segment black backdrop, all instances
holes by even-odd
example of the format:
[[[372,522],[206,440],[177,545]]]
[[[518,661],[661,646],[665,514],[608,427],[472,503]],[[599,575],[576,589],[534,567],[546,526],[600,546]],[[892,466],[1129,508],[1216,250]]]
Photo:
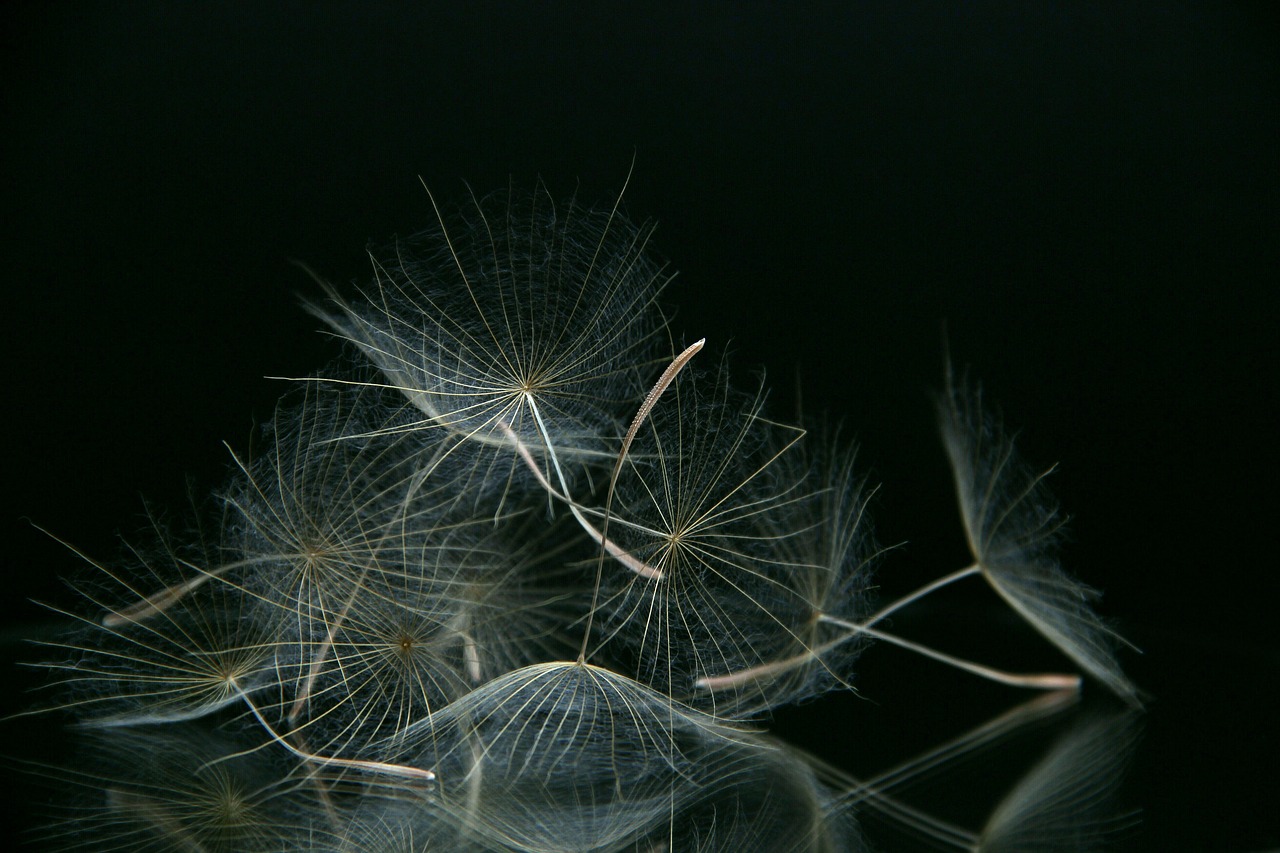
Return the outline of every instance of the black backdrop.
[[[636,161],[624,204],[633,217],[659,220],[656,244],[680,274],[668,296],[682,331],[732,349],[740,376],[767,367],[780,411],[803,405],[845,421],[881,491],[874,507],[881,541],[908,543],[881,567],[882,585],[896,591],[957,566],[965,556],[928,393],[941,383],[944,323],[952,354],[985,382],[1034,462],[1062,462],[1052,486],[1074,519],[1067,567],[1107,593],[1102,608],[1146,654],[1125,661],[1153,701],[1123,800],[1146,814],[1118,850],[1252,850],[1280,844],[1274,694],[1280,683],[1274,531],[1278,193],[1276,32],[1263,4],[698,4],[426,4],[12,4],[4,7],[6,460],[4,497],[5,659],[32,657],[17,643],[49,621],[28,599],[66,600],[57,576],[76,571],[77,559],[31,527],[33,521],[99,556],[139,523],[143,497],[167,507],[222,480],[225,441],[242,446],[283,389],[264,375],[305,375],[336,353],[296,303],[313,286],[289,261],[297,258],[338,282],[365,276],[364,243],[425,226],[432,216],[419,176],[443,199],[543,178],[554,192],[609,202]],[[871,772],[979,721],[1014,698],[882,648],[866,656],[861,692],[782,715],[783,730],[855,771]],[[925,612],[903,626],[1000,649],[1005,625],[986,639],[970,619]],[[1030,635],[1012,634],[1033,666],[1060,663]],[[986,602],[978,590],[951,600],[964,614]],[[14,724],[0,739],[55,737]],[[19,689],[31,679],[5,666]]]

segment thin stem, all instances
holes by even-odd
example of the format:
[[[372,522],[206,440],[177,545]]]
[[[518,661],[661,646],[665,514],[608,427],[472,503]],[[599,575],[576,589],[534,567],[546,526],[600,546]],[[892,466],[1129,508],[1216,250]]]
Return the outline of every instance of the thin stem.
[[[610,519],[612,501],[623,464],[638,431],[648,417],[660,397],[672,383],[680,372],[704,346],[706,338],[702,338],[689,346],[670,363],[648,394],[637,411],[623,441],[611,475],[607,491],[602,528],[602,538],[606,538]],[[598,572],[603,572],[603,551],[598,566]]]
[[[498,426],[514,445],[517,452],[543,488],[552,497],[563,502],[580,525],[592,538],[596,543],[602,545],[616,559],[626,567],[640,576],[652,579],[660,579],[663,575],[662,571],[646,564],[615,543],[604,538],[604,534],[593,525],[574,501],[551,484],[541,470],[528,447],[507,423],[499,421]]]
[[[667,366],[638,409],[627,432],[611,475],[607,493],[600,541],[602,545],[608,541],[607,534],[610,518],[612,501],[622,466],[636,435],[661,396],[674,381],[680,372],[704,346],[706,338],[702,338],[687,347]],[[604,547],[598,555],[597,568],[592,601],[578,661],[585,662],[594,614],[598,603],[603,574]],[[661,570],[651,570],[656,572],[656,579],[662,578]]]
[[[809,664],[831,649],[862,635],[880,639],[988,679],[1013,686],[1045,690],[1079,690],[1082,678],[1077,675],[1048,673],[1038,674],[1023,674],[1011,673],[946,654],[886,632],[875,630],[872,626],[898,610],[958,580],[979,573],[982,569],[976,564],[952,573],[928,584],[874,614],[862,623],[855,623],[826,614],[819,614],[816,620],[847,630],[846,634],[786,659],[766,663],[724,675],[703,677],[696,682],[697,687],[713,691],[728,689],[759,679],[782,674]]]
[[[894,635],[863,627],[860,631],[876,639],[880,639],[988,679],[1012,686],[1054,691],[1063,690],[1078,690],[1083,682],[1079,675],[1049,673],[1037,674],[1022,674],[1010,673],[943,653]],[[840,620],[833,620],[832,623],[851,628],[851,623],[844,623]]]
[[[145,597],[138,602],[125,608],[109,613],[102,618],[102,626],[109,628],[119,627],[125,624],[139,622],[152,616],[163,612],[212,578],[216,577],[227,571],[231,566],[226,565],[173,585]]]
[[[874,614],[862,623],[864,627],[869,627],[881,621],[897,611],[922,598],[942,588],[962,579],[981,572],[981,565],[974,564],[965,568],[954,572],[927,584]]]
[[[222,565],[214,570],[198,569],[199,575],[144,596],[136,603],[117,610],[113,609],[102,618],[101,625],[107,628],[116,628],[129,623],[136,623],[163,612],[209,580],[219,577],[231,569],[253,564],[253,560],[244,560]],[[104,566],[68,542],[37,525],[32,525],[95,568],[105,573],[110,574]]]
[[[328,624],[325,638],[318,651],[312,658],[308,674],[288,716],[289,722],[295,722],[300,715],[310,696],[315,683],[319,676],[320,670],[327,658],[336,636],[362,589],[361,585],[369,570],[367,566],[356,581],[346,602],[334,621]]]
[[[234,688],[248,706],[250,711],[272,740],[303,760],[327,766],[332,766],[363,770],[410,779],[434,782],[437,778],[434,771],[403,765],[368,760],[348,759],[319,755],[306,752],[296,747],[279,735],[263,716],[249,696],[236,684]]]

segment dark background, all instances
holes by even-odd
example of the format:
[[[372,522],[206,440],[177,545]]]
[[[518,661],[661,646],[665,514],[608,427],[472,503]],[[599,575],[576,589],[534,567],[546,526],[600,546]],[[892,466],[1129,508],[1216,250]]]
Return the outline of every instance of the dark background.
[[[31,526],[33,522],[101,557],[141,523],[142,499],[177,508],[190,480],[203,492],[222,481],[228,442],[241,448],[285,386],[264,376],[307,375],[337,353],[296,302],[315,289],[292,258],[341,283],[366,276],[365,242],[423,228],[433,215],[419,176],[444,200],[542,178],[555,192],[610,204],[636,160],[624,202],[632,217],[658,219],[657,247],[681,273],[667,295],[682,331],[731,348],[740,377],[768,368],[777,412],[826,411],[860,440],[863,464],[882,486],[874,508],[880,541],[904,544],[879,571],[886,596],[963,565],[966,556],[928,393],[941,385],[945,333],[955,361],[973,367],[1037,464],[1062,463],[1051,484],[1074,519],[1066,566],[1107,593],[1101,609],[1146,654],[1123,659],[1152,700],[1121,805],[1144,809],[1144,823],[1115,849],[1252,851],[1280,844],[1275,709],[1280,663],[1276,633],[1276,295],[1280,224],[1277,30],[1265,3],[1070,3],[698,4],[420,4],[222,4],[8,4],[3,9],[5,354],[4,659],[37,657],[17,641],[44,631],[49,617],[27,600],[67,601],[58,576],[76,572],[78,559]],[[965,729],[1022,697],[881,647],[865,655],[861,692],[783,714],[783,730],[852,771],[869,775]],[[901,630],[1015,666],[1065,665],[975,585],[899,621]],[[25,721],[0,736],[22,754],[56,752],[55,736]],[[29,675],[6,665],[6,711],[22,705]],[[951,795],[943,784],[926,793],[945,812]]]

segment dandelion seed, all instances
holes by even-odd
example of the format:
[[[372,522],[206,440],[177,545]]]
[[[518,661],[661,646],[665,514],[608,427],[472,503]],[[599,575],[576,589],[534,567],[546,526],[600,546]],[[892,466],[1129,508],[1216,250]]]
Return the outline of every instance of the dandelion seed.
[[[439,228],[371,253],[376,278],[363,303],[349,304],[337,298],[338,314],[319,313],[338,334],[355,344],[424,416],[421,427],[438,427],[475,442],[510,447],[504,426],[541,456],[589,460],[606,458],[608,441],[618,434],[618,414],[644,393],[642,376],[654,362],[655,333],[662,323],[655,299],[669,278],[647,253],[652,226],[630,224],[615,207],[603,213],[583,208],[574,200],[558,209],[541,186],[529,198],[517,198],[512,192],[472,200],[472,209],[448,218],[438,213]]]
[[[682,809],[716,788],[749,737],[630,679],[590,664],[559,662],[526,667],[495,679],[421,723],[393,745],[388,761],[438,768],[440,797],[459,826],[483,844],[531,851],[624,849],[670,821],[672,809]]]
[[[216,559],[218,551],[205,542],[175,548],[156,522],[153,534],[158,543],[151,549],[132,547],[129,561],[117,568],[95,563],[96,574],[81,587],[84,597],[98,609],[91,615],[68,614],[79,624],[64,640],[47,645],[63,658],[42,664],[63,694],[57,706],[74,711],[86,722],[98,726],[126,726],[198,719],[236,702],[237,690],[257,690],[274,683],[275,637],[252,619],[250,602],[226,585],[212,584],[195,587],[171,605],[142,617],[131,612],[141,589],[181,586],[172,579],[200,575],[195,567]]]
[[[1022,462],[998,419],[983,409],[981,390],[962,381],[958,385],[948,366],[946,390],[939,404],[942,431],[954,475],[967,537],[976,566],[994,589],[1023,617],[1070,658],[1127,703],[1140,706],[1139,692],[1123,673],[1113,651],[1119,638],[1095,613],[1089,603],[1098,593],[1067,575],[1059,566],[1055,549],[1064,520],[1057,505],[1043,484],[1050,470],[1036,475]]]
[[[798,603],[792,575],[799,570],[788,542],[815,522],[808,512],[814,495],[802,472],[779,462],[798,442],[804,431],[775,424],[763,417],[763,398],[732,391],[722,370],[718,375],[686,370],[676,378],[639,433],[618,477],[609,533],[625,551],[655,571],[655,575],[606,573],[600,609],[604,619],[600,649],[616,645],[635,657],[639,679],[684,701],[705,702],[709,697],[693,688],[697,678],[770,661],[794,639],[794,628],[781,614],[795,612]],[[759,696],[739,699],[724,694],[711,698],[719,714],[735,715],[760,704]]]
[[[818,696],[836,686],[847,686],[866,634],[847,627],[864,619],[869,609],[870,569],[882,552],[874,542],[867,510],[872,491],[855,469],[855,452],[839,447],[838,436],[809,436],[812,440],[780,461],[813,493],[809,501],[796,507],[797,513],[810,515],[810,527],[798,533],[778,529],[775,540],[791,570],[782,577],[795,596],[778,601],[790,606],[772,612],[789,629],[766,662],[735,672],[704,676],[696,681],[697,688],[719,693],[755,691],[764,708],[774,708]]]

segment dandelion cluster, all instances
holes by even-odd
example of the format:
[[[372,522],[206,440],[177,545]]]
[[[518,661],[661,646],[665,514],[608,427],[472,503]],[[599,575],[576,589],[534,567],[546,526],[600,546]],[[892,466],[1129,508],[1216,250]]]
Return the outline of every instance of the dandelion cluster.
[[[1089,591],[1061,571],[1052,553],[1061,515],[970,383],[949,377],[939,408],[974,564],[878,610],[869,589],[880,555],[868,519],[869,489],[838,433],[772,419],[763,385],[736,386],[726,360],[679,338],[659,303],[671,275],[653,256],[650,225],[629,222],[619,208],[557,202],[541,187],[472,199],[424,233],[371,250],[372,280],[352,296],[332,288],[310,309],[350,347],[347,361],[296,383],[249,453],[233,451],[230,480],[181,527],[163,526],[84,582],[76,628],[48,650],[56,706],[75,715],[95,758],[92,772],[66,771],[82,797],[46,840],[59,849],[407,851],[824,851],[864,849],[857,814],[871,800],[889,804],[888,786],[853,783],[759,731],[770,711],[850,686],[859,653],[878,638],[1008,683],[1055,690],[1078,688],[1077,675],[1010,675],[888,634],[887,616],[952,581],[979,575],[1085,672],[1130,704],[1139,700],[1114,659],[1115,638],[1088,606]],[[993,849],[1035,826],[1035,796],[1006,805],[986,833],[951,836],[955,845]]]

